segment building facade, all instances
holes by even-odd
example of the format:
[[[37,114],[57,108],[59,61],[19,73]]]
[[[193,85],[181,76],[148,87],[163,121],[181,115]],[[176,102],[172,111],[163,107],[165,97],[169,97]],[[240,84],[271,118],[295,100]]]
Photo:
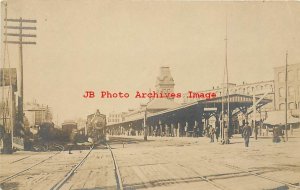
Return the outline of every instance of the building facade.
[[[109,113],[106,120],[107,120],[107,123],[108,125],[122,122],[126,119],[124,119],[124,114],[125,114],[124,112],[120,113],[116,112],[113,112]]]
[[[287,107],[289,111],[296,112],[296,110],[299,110],[300,106],[300,63],[296,64],[290,65],[288,65],[287,70]],[[282,67],[278,67],[274,68],[275,94],[275,106],[276,110],[285,110],[285,87],[286,67],[284,66],[280,66]]]
[[[33,127],[37,125],[40,125],[45,122],[52,122],[53,116],[51,108],[48,106],[38,104],[36,101],[32,101],[34,102],[29,102],[24,105],[24,112],[27,122],[25,122],[25,127]]]

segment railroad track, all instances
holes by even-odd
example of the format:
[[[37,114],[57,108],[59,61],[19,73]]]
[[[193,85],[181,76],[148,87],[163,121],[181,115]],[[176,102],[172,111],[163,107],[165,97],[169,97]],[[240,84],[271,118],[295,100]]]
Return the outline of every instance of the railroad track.
[[[25,168],[25,169],[18,172],[5,178],[0,181],[0,185],[2,185],[6,182],[17,177],[21,174],[25,172],[30,170],[36,166],[39,165],[44,162],[52,158],[58,154],[60,154],[63,150],[64,152],[64,147],[60,145],[55,145],[62,150],[58,151],[60,152],[57,152],[54,154],[50,156],[45,159],[42,160],[38,162],[33,165],[29,166],[31,167]]]
[[[259,174],[262,171],[250,171],[246,169],[236,166],[235,166],[231,164],[218,162],[207,158],[202,157],[201,156],[202,160],[204,160],[211,163],[220,164],[228,168],[241,172],[264,179],[270,181],[274,182],[287,186],[291,188],[298,189],[300,189],[300,186],[292,184],[291,183],[276,179]]]
[[[52,190],[56,190],[61,189],[64,185],[74,174],[87,159],[91,153],[94,148],[94,147],[95,146],[91,147],[87,154],[64,176],[64,178],[59,181],[53,186],[49,189]],[[63,151],[64,150],[63,146],[56,145],[62,149],[58,152],[46,158],[23,170],[16,173],[5,178],[0,181],[0,185],[2,185],[11,180],[19,176],[23,173],[30,170],[36,166],[37,166],[52,158]],[[110,152],[112,159],[113,159],[115,176],[116,176],[117,189],[122,190],[123,190],[123,186],[121,177],[118,165],[116,161],[116,159],[111,147],[108,143],[106,143],[106,147]],[[25,157],[17,161],[19,161],[29,158],[30,156],[26,157]]]
[[[116,159],[112,150],[109,144],[107,142],[106,144],[109,149],[111,153],[114,164],[115,172],[116,179],[117,185],[117,189],[122,190],[123,190],[123,184],[121,176],[118,165],[116,161]]]
[[[65,176],[65,177],[51,188],[49,189],[52,190],[57,190],[61,188],[71,177],[77,170],[86,160],[92,151],[94,147],[95,146],[92,146],[89,151],[85,156],[85,157],[82,158],[80,162],[71,169]]]
[[[220,190],[227,190],[227,188],[222,185],[217,183],[210,179],[209,179],[205,176],[198,175],[197,177],[203,179],[201,180],[205,181],[210,184],[216,188]],[[189,169],[198,174],[198,172],[197,172],[192,168],[187,168]],[[180,164],[176,164],[184,168],[186,168],[186,166]]]
[[[32,155],[26,156],[24,157],[11,162],[8,164],[13,164],[27,159],[31,157],[39,154],[41,152],[37,152],[34,154],[30,154]],[[60,149],[61,150],[65,148],[61,145],[57,144],[54,144],[50,146],[53,147],[51,148],[55,147]]]
[[[50,190],[58,190],[62,188],[71,177],[87,159],[90,154],[92,151],[94,147],[91,147],[91,148],[84,158],[68,172],[63,179],[53,186]],[[116,159],[112,150],[109,144],[107,143],[106,142],[106,146],[109,150],[111,154],[114,164],[115,174],[116,178],[117,188],[119,190],[123,190],[123,186],[120,173],[119,168],[117,164]]]

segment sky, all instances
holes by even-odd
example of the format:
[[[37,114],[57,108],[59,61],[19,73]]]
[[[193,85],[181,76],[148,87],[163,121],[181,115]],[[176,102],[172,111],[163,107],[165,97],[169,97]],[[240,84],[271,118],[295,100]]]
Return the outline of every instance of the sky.
[[[59,122],[80,117],[84,118],[98,109],[103,113],[126,111],[130,108],[135,108],[147,100],[135,99],[134,95],[136,91],[148,92],[149,89],[154,89],[160,66],[169,66],[175,82],[175,92],[185,93],[189,90],[196,91],[209,89],[222,83],[225,60],[226,19],[228,44],[227,50],[229,77],[229,82],[240,84],[244,82],[254,82],[274,79],[272,68],[285,65],[285,55],[288,50],[288,64],[300,63],[300,2],[212,2],[190,1],[125,1],[71,0],[8,0],[8,18],[37,19],[37,25],[36,38],[37,45],[24,45],[24,95],[25,101],[31,101],[35,99],[40,103],[49,105],[53,110],[55,118],[59,118]],[[98,95],[101,90],[107,90],[111,92],[127,92],[132,96],[127,99],[100,99]],[[12,67],[18,67],[18,45],[8,45],[10,63]],[[86,99],[82,97],[86,90],[94,90],[98,97],[91,99]]]

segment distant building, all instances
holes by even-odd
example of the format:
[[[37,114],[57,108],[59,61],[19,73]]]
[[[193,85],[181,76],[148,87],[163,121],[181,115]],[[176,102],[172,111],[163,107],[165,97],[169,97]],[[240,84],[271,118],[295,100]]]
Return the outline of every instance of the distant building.
[[[107,117],[107,124],[112,124],[119,123],[125,120],[124,116],[125,114],[125,112],[120,113],[118,112],[114,112],[116,111],[109,113]]]
[[[27,122],[26,122],[28,126],[24,126],[27,127],[33,127],[37,125],[41,125],[44,122],[52,122],[53,116],[51,108],[48,106],[38,104],[35,100],[34,102],[30,102],[25,104],[24,107],[24,111]]]
[[[288,110],[293,112],[297,112],[296,110],[300,108],[300,63],[296,64],[288,65],[287,70],[287,100]],[[274,68],[275,88],[275,106],[276,110],[285,110],[285,85],[286,69],[285,65],[280,67],[276,67]]]
[[[0,103],[0,126],[2,126],[4,127],[6,132],[8,133],[12,132],[13,126],[15,126],[16,108],[16,103],[15,99],[16,99],[12,86],[0,86],[0,92],[1,96]],[[3,94],[4,96],[4,97],[2,96]]]
[[[17,69],[15,68],[1,68],[0,71],[0,86],[12,86],[14,91],[17,91]]]
[[[14,125],[15,127],[16,107],[17,102],[16,100],[17,82],[17,72],[16,68],[1,68],[0,71],[0,101],[0,127],[3,127],[7,133],[13,132],[12,131]]]

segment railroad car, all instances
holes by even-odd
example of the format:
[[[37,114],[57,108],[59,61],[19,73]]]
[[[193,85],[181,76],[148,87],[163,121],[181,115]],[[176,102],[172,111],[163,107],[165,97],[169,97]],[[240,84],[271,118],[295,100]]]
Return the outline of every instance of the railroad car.
[[[91,140],[92,138],[94,143],[100,143],[105,141],[106,131],[106,115],[102,114],[101,114],[99,110],[97,110],[96,113],[88,115],[87,118],[87,136],[91,138]]]
[[[77,123],[73,121],[64,121],[66,122],[62,123],[62,131],[63,135],[67,138],[65,140],[67,141],[71,141],[72,133],[73,132],[77,130]]]

